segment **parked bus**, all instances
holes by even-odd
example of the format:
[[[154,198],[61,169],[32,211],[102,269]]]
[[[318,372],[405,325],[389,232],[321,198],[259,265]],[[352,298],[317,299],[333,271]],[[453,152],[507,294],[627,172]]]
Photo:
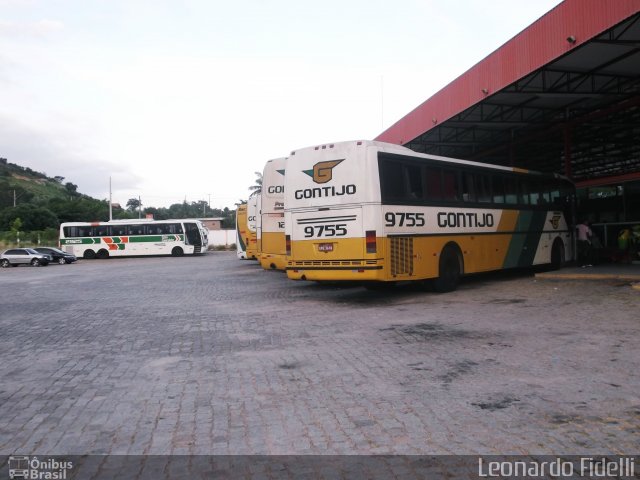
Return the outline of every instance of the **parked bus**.
[[[285,232],[284,219],[284,179],[286,164],[286,157],[268,161],[264,168],[261,195],[260,261],[263,269],[276,269],[284,271],[286,267]]]
[[[247,226],[247,206],[246,203],[238,206],[236,210],[236,248],[237,258],[242,259],[247,259],[247,250],[246,246],[249,241],[249,234]]]
[[[556,268],[573,255],[572,232],[568,225],[575,188],[567,179],[558,175],[545,175],[525,170],[417,153],[401,146],[372,141],[353,141],[306,148],[291,153],[285,179],[285,210],[287,274],[290,278],[323,281],[355,280],[381,282],[433,280],[434,289],[442,292],[454,290],[463,274],[550,263]]]
[[[104,259],[114,256],[163,255],[181,256],[187,254],[199,254],[206,251],[208,244],[208,231],[199,220],[191,219],[157,220],[137,219],[90,223],[78,222],[62,223],[60,227],[60,248],[85,259],[99,258]]]
[[[258,238],[259,234],[260,206],[260,194],[256,194],[249,197],[247,205],[247,229],[249,233],[246,245],[247,258],[249,259],[258,260],[260,255]]]

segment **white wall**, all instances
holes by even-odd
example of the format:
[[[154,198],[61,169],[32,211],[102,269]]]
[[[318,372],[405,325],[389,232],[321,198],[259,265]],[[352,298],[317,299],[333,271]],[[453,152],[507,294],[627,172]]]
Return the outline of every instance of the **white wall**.
[[[209,246],[222,246],[234,244],[236,241],[236,233],[235,229],[224,229],[220,230],[209,230],[208,234]]]

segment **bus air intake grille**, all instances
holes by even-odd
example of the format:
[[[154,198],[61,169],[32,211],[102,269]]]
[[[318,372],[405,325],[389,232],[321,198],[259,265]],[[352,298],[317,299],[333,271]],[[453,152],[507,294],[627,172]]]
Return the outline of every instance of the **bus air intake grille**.
[[[294,267],[315,266],[362,266],[364,262],[356,260],[350,261],[342,261],[338,260],[328,261],[310,261],[295,261],[289,262],[289,265]],[[366,263],[371,263],[370,261]],[[373,262],[374,264],[377,262]]]
[[[413,275],[413,238],[407,237],[393,237],[390,242],[391,254],[391,272],[392,276],[401,275]]]

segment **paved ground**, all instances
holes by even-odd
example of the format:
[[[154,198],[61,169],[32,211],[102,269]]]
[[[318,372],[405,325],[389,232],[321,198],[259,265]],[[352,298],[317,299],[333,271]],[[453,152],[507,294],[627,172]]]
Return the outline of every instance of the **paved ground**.
[[[253,262],[236,260],[233,253],[212,253],[203,257],[114,259],[40,268],[24,267],[0,270],[1,313],[0,318],[0,455],[15,452],[57,454],[107,453],[118,454],[282,454],[305,453],[501,454],[637,453],[640,413],[639,294],[625,283],[536,281],[531,273],[499,274],[468,279],[458,292],[442,295],[401,288],[388,292],[291,282],[280,273],[263,271]]]

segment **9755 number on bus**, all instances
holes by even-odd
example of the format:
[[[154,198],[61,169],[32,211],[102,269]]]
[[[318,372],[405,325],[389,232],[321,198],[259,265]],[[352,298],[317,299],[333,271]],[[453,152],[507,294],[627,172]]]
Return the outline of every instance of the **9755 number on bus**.
[[[305,238],[320,237],[337,237],[346,236],[347,233],[346,224],[328,224],[326,225],[318,225],[308,226],[304,227],[304,234]]]
[[[417,213],[395,212],[385,212],[385,226],[390,227],[396,227],[394,226],[403,227],[421,227],[425,225],[425,218],[424,213]]]

